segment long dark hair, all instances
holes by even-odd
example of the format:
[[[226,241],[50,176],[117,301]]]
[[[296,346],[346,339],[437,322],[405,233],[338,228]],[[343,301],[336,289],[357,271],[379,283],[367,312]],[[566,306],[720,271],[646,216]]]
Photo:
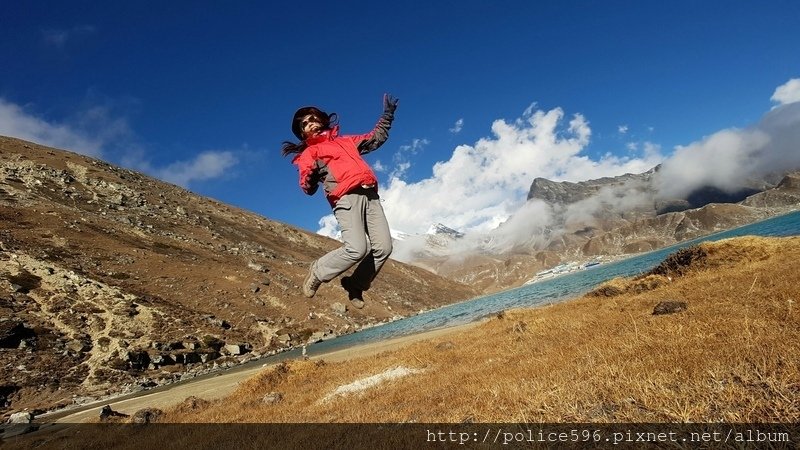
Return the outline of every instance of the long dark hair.
[[[329,130],[338,123],[338,117],[336,113],[328,114],[313,106],[298,108],[293,117],[291,127],[293,133],[297,138],[302,140],[298,143],[288,141],[284,141],[282,145],[282,155],[285,156],[289,154],[300,153],[307,147],[307,142],[303,139],[302,128],[302,119],[308,115],[314,115],[320,122],[322,126],[322,130]]]

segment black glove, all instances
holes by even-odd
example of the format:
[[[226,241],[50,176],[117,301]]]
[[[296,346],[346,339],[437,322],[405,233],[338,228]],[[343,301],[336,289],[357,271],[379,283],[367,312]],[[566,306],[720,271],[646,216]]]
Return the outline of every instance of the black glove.
[[[383,100],[384,106],[384,113],[387,113],[393,115],[397,107],[399,100],[390,94],[384,94]]]

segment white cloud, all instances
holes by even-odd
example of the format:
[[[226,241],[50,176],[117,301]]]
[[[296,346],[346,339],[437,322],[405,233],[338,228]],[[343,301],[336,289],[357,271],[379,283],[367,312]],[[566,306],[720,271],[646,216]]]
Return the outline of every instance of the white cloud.
[[[628,132],[629,128],[627,125],[620,125],[619,124],[618,129],[619,134],[625,134]]]
[[[0,98],[0,134],[10,136],[44,145],[68,150],[95,157],[102,156],[102,148],[105,142],[102,136],[91,136],[72,126],[62,123],[51,123],[28,112],[19,106]],[[86,121],[90,120],[90,117],[85,117]]]
[[[328,237],[335,239],[341,239],[341,231],[337,221],[333,214],[329,214],[321,218],[318,223],[320,228],[316,233]]]
[[[108,159],[111,152],[118,154],[121,165],[185,187],[195,181],[201,181],[223,176],[239,161],[232,151],[206,151],[187,161],[177,161],[162,167],[154,167],[148,162],[146,152],[140,145],[136,144],[136,137],[125,118],[114,115],[110,107],[105,105],[92,105],[74,113],[66,123],[52,122],[39,117],[15,104],[0,98],[0,134],[18,138],[61,149],[72,151],[93,157]]]
[[[423,139],[415,138],[410,145],[404,145],[400,146],[400,152],[398,153],[404,154],[408,154],[415,155],[430,143],[427,139]],[[398,155],[395,155],[395,158],[398,158]]]
[[[455,123],[453,127],[448,130],[452,133],[456,134],[462,131],[464,123],[464,119],[460,117]]]
[[[784,105],[800,101],[800,78],[793,78],[786,83],[776,88],[771,98],[772,101],[777,103],[780,105]]]
[[[771,110],[755,125],[746,129],[727,129],[719,131],[699,141],[675,149],[673,156],[665,161],[658,175],[657,185],[661,198],[681,198],[699,187],[712,186],[728,192],[734,192],[746,186],[747,181],[760,180],[771,174],[800,169],[800,152],[798,148],[800,141],[800,102],[794,102]]]
[[[528,191],[534,178],[543,177],[554,180],[568,180],[577,181],[632,172],[644,172],[662,161],[660,154],[654,153],[636,159],[607,155],[595,160],[581,154],[588,144],[591,133],[589,125],[582,115],[576,114],[565,124],[564,113],[559,107],[548,111],[536,110],[533,104],[520,118],[510,123],[503,120],[496,120],[492,125],[492,136],[481,139],[473,145],[460,145],[454,149],[449,160],[436,163],[433,168],[433,177],[410,183],[398,177],[391,177],[387,186],[382,186],[381,194],[388,219],[392,227],[410,233],[422,233],[433,223],[439,222],[464,232],[487,232],[506,220],[525,203]]]
[[[394,167],[390,169],[388,168],[379,161],[376,163],[375,170],[382,172],[390,172],[389,178],[403,178],[411,166],[411,156],[418,154],[421,151],[430,143],[427,139],[414,138],[410,144],[400,146],[397,152],[393,155],[392,160]]]
[[[150,172],[160,179],[169,182],[185,187],[195,181],[202,181],[220,177],[239,162],[232,152],[228,151],[206,151],[201,153],[191,160],[174,162],[163,168],[152,169]]]

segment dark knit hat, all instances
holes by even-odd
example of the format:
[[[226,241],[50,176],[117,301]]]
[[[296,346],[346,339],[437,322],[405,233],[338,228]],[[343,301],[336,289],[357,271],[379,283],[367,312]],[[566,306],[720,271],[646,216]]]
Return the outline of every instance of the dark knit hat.
[[[308,115],[313,115],[317,117],[324,128],[328,128],[330,124],[330,116],[316,107],[310,106],[304,107],[297,110],[293,116],[291,128],[294,135],[299,139],[303,140],[302,129],[302,118]]]

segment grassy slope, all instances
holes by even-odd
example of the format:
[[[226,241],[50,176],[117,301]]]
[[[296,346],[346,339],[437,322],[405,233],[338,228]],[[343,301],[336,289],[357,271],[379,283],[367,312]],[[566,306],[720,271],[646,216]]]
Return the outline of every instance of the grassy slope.
[[[746,237],[700,245],[671,256],[652,274],[633,280],[613,280],[582,298],[542,308],[510,311],[476,326],[375,355],[339,362],[295,361],[267,368],[246,382],[227,398],[211,401],[190,398],[166,412],[156,421],[177,423],[338,422],[676,422],[797,423],[800,419],[800,347],[800,291],[795,280],[800,270],[800,238],[760,238]],[[215,428],[132,428],[120,430],[91,429],[95,449],[113,444],[137,448],[183,439],[251,446],[253,437],[276,430]],[[688,310],[666,315],[652,315],[654,306],[667,300],[687,302]],[[89,437],[68,432],[44,440],[59,449],[76,437],[86,442]],[[318,435],[310,434],[263,436],[286,444],[285,439],[305,439],[303,449]],[[35,435],[10,443],[22,447],[41,438]]]
[[[617,280],[583,298],[543,308],[512,311],[466,331],[362,359],[326,364],[321,361],[298,361],[267,369],[247,382],[228,399],[192,407],[186,404],[167,412],[164,422],[495,422],[518,421],[568,422],[711,422],[798,422],[800,409],[796,400],[800,391],[800,304],[800,290],[795,280],[800,270],[800,238],[761,238],[747,237],[700,245],[689,258],[673,258],[662,266],[661,274],[638,280]],[[654,306],[664,300],[686,301],[688,310],[670,315],[652,315]],[[331,394],[344,385],[356,390],[383,373],[385,380],[353,393]],[[277,391],[283,399],[276,403],[264,402],[263,397]]]

